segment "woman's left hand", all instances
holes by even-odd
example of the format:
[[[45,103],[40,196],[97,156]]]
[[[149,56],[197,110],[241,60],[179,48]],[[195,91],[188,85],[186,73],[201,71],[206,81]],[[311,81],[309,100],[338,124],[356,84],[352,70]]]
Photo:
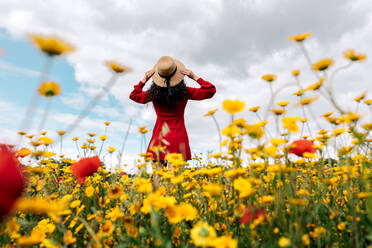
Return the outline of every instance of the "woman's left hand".
[[[186,69],[181,69],[180,71],[182,74],[187,76],[195,81],[196,81],[200,78],[194,74],[194,73],[189,69],[184,68]]]
[[[153,69],[150,70],[145,73],[144,79],[143,77],[142,82],[145,83],[152,77],[152,76],[155,72],[155,70]]]

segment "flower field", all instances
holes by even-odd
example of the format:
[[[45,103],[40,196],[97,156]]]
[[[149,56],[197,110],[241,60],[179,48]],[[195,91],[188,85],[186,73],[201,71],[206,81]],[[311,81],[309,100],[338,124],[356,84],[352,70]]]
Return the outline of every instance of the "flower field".
[[[161,168],[158,163],[153,164],[148,154],[138,154],[138,174],[130,175],[119,169],[115,170],[107,168],[100,156],[105,137],[90,133],[82,145],[77,146],[80,155],[75,158],[57,156],[50,146],[54,141],[45,133],[29,134],[24,131],[19,131],[20,145],[0,145],[0,243],[2,247],[215,247],[372,247],[372,200],[371,103],[366,92],[348,101],[369,111],[368,114],[346,111],[337,102],[337,97],[333,93],[333,76],[326,73],[334,65],[333,60],[326,58],[316,62],[312,62],[304,44],[311,34],[307,33],[288,38],[301,47],[317,80],[312,84],[304,86],[300,81],[301,70],[292,70],[297,100],[295,106],[302,110],[301,116],[287,116],[287,110],[292,105],[287,101],[275,102],[275,97],[285,88],[273,89],[277,76],[273,74],[262,75],[262,80],[271,90],[270,101],[266,112],[259,106],[249,108],[250,112],[257,116],[257,123],[249,123],[246,119],[235,116],[246,108],[244,100],[224,100],[220,108],[232,120],[229,125],[220,129],[215,116],[216,109],[205,114],[205,118],[212,118],[217,128],[221,151],[209,154],[208,158],[194,157],[195,167],[184,161],[181,154],[166,154],[168,168]],[[32,35],[30,39],[46,56],[48,63],[55,57],[75,50],[72,46],[55,38]],[[311,124],[311,104],[319,98],[326,99],[334,111],[315,117],[324,119],[328,125],[316,130]],[[62,141],[94,107],[102,96],[100,92],[95,99],[84,108],[79,117],[66,131],[58,131],[62,151]],[[42,82],[37,92],[50,101],[59,94],[60,85],[54,82]],[[118,76],[131,70],[110,60],[106,65],[113,71],[113,78],[108,81],[106,88],[111,88]],[[366,59],[365,54],[356,54],[353,49],[343,53],[349,67]],[[40,125],[41,130],[48,115],[47,109]],[[109,146],[109,153],[124,152]],[[149,131],[146,127],[140,127],[139,132],[143,134]],[[154,147],[155,152],[162,152],[165,147]],[[104,122],[106,129],[110,127],[110,122]],[[33,161],[38,166],[31,166],[29,161]],[[267,122],[269,116],[275,120]],[[152,167],[152,174],[146,170]]]

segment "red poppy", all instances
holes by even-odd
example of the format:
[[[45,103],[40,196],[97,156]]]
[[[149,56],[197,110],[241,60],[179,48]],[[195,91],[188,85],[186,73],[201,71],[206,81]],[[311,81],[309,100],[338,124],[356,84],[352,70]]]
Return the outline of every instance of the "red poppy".
[[[63,178],[61,177],[57,177],[59,178],[55,179],[54,183],[57,184],[63,180]]]
[[[128,173],[124,172],[120,172],[121,176],[126,175]]]
[[[314,143],[312,141],[308,140],[296,140],[291,144],[292,148],[291,149],[289,152],[290,153],[296,154],[298,156],[302,157],[305,152],[311,153],[315,153],[316,151],[317,150],[313,147],[314,145]]]
[[[261,216],[265,217],[266,213],[262,208],[255,208],[251,206],[248,205],[246,208],[244,216],[241,219],[241,223],[244,224],[251,222],[253,220],[257,219]]]
[[[76,176],[77,180],[77,183],[80,184],[84,183],[85,179],[85,177],[92,175],[97,171],[101,163],[101,162],[98,156],[92,156],[94,157],[83,158],[81,159],[77,162],[71,165],[71,169],[72,173]]]
[[[18,197],[20,197],[23,191],[25,183],[25,179],[20,167],[19,161],[15,158],[15,154],[11,151],[7,145],[0,144],[0,220],[7,214],[10,212],[14,204]]]

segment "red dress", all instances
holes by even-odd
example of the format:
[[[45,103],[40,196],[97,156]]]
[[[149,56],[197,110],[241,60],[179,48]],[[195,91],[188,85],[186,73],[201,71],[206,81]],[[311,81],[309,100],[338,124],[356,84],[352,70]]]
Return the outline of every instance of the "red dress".
[[[191,160],[191,154],[188,137],[184,121],[184,110],[189,99],[194,100],[201,100],[210,98],[215,94],[216,90],[215,86],[209,82],[205,81],[201,77],[197,81],[201,87],[197,88],[187,87],[188,95],[186,99],[178,101],[174,108],[169,110],[167,107],[158,106],[160,105],[153,103],[157,118],[153,131],[152,137],[147,148],[147,152],[152,154],[153,160],[164,160],[166,153],[182,153],[184,160]],[[130,99],[138,103],[144,104],[151,101],[146,91],[142,90],[145,84],[140,81],[134,88],[130,95]],[[150,148],[160,146],[166,147],[164,153],[159,153],[159,158],[157,154]],[[169,128],[169,132],[165,132],[161,130],[166,130],[167,125]]]

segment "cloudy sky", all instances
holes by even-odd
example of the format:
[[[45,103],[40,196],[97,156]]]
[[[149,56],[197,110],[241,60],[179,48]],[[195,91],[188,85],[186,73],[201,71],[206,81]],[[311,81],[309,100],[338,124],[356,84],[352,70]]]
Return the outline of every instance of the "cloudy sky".
[[[104,131],[103,121],[111,121],[107,143],[119,149],[131,118],[133,122],[129,137],[124,161],[131,164],[141,148],[141,139],[137,131],[138,126],[147,125],[151,130],[156,117],[151,104],[143,105],[132,102],[128,97],[133,87],[154,64],[160,56],[169,55],[180,60],[198,75],[216,85],[217,92],[213,99],[197,102],[189,102],[185,114],[186,126],[188,130],[192,151],[196,153],[218,150],[218,138],[212,119],[202,116],[211,109],[219,108],[216,116],[222,127],[228,124],[229,117],[220,107],[223,99],[239,99],[245,102],[246,108],[238,117],[245,117],[251,124],[258,120],[247,108],[262,105],[261,116],[268,102],[270,93],[268,85],[260,77],[268,72],[279,76],[273,84],[274,90],[294,81],[290,71],[294,69],[301,69],[300,81],[305,87],[317,81],[298,45],[287,38],[298,33],[312,32],[312,36],[306,41],[305,45],[313,62],[326,57],[336,60],[329,73],[347,63],[342,54],[345,50],[352,48],[369,56],[372,54],[372,2],[363,0],[254,0],[158,1],[82,0],[50,1],[38,0],[31,1],[9,0],[0,2],[0,48],[4,52],[0,59],[0,107],[0,137],[3,142],[16,142],[15,137],[32,96],[37,88],[45,57],[31,45],[25,37],[29,33],[56,34],[76,46],[75,52],[53,62],[49,78],[61,84],[63,93],[52,103],[52,109],[44,129],[49,131],[50,136],[56,138],[55,131],[64,129],[71,123],[82,108],[102,87],[110,77],[110,72],[104,64],[105,60],[114,60],[133,68],[133,72],[122,77],[75,132],[68,135],[64,144],[66,153],[76,154],[74,144],[68,142],[74,135],[85,139],[87,131],[102,135]],[[370,76],[372,64],[368,59],[337,74],[334,83],[337,100],[347,111],[356,109],[351,99],[366,90],[372,91]],[[287,115],[295,115],[300,113],[299,109],[293,106],[297,99],[291,94],[297,90],[294,86],[283,91],[276,100],[288,100],[292,102]],[[315,116],[333,109],[323,98],[311,105]],[[35,122],[29,127],[35,133],[46,103],[42,99],[35,114]],[[359,111],[368,119],[368,108],[360,107]],[[188,86],[197,87],[196,83],[186,79]]]

